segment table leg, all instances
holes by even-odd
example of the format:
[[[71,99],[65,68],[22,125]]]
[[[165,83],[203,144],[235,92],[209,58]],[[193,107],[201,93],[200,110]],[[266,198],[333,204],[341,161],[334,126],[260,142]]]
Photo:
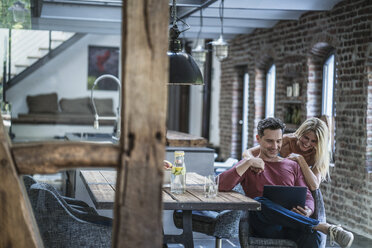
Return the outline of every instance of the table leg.
[[[194,248],[193,238],[192,225],[192,211],[190,210],[183,210],[183,233],[179,235],[164,235],[164,242],[165,244],[170,243],[179,243],[183,244],[185,248]]]

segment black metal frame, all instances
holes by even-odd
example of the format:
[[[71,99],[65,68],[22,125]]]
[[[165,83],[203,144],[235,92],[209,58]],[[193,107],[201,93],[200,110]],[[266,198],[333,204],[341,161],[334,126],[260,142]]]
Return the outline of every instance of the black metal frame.
[[[194,246],[193,240],[192,223],[192,210],[183,210],[183,230],[182,234],[178,235],[164,235],[164,239],[163,243],[167,244],[172,243],[174,243],[183,244],[185,248],[193,248]]]

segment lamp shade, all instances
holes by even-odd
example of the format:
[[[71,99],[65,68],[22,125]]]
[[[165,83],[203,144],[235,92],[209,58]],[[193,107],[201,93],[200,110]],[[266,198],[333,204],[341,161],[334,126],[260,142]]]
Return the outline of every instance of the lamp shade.
[[[200,70],[198,66],[194,60],[192,56],[186,53],[181,50],[181,43],[179,39],[178,40],[179,31],[176,25],[175,25],[170,29],[169,34],[170,34],[169,47],[167,54],[169,58],[169,84],[174,85],[203,85],[203,78]]]
[[[25,17],[27,10],[24,3],[20,1],[15,1],[12,6],[7,10],[12,11],[13,15],[13,18],[15,22],[19,22],[23,23],[25,21]]]
[[[192,56],[186,53],[182,52],[178,52],[168,51],[167,54],[170,60],[169,63],[169,84],[186,85],[203,85],[203,78],[200,70],[197,64],[194,60]]]
[[[202,64],[206,61],[206,55],[207,51],[200,45],[199,45],[194,49],[192,50],[192,54],[197,63]]]
[[[228,57],[228,46],[227,42],[225,42],[222,35],[221,35],[217,41],[215,41],[211,42],[211,43],[213,47],[214,52],[216,56],[219,60],[220,61]]]

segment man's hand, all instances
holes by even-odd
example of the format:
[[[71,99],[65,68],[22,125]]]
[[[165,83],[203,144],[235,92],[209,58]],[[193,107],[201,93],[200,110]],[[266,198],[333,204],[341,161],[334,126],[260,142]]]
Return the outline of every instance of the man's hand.
[[[306,208],[303,208],[299,206],[298,205],[296,209],[295,207],[290,210],[296,213],[300,214],[307,217],[310,217],[312,213],[312,210],[306,206],[304,207]]]
[[[240,175],[238,176],[242,176],[248,169],[251,170],[256,173],[260,173],[264,170],[265,164],[264,166],[264,162],[261,158],[257,158],[253,157],[249,159],[242,159],[236,167],[236,172]]]
[[[260,173],[264,171],[265,165],[264,161],[260,158],[254,157],[255,158],[250,158],[247,162],[249,166],[249,169],[256,173]]]

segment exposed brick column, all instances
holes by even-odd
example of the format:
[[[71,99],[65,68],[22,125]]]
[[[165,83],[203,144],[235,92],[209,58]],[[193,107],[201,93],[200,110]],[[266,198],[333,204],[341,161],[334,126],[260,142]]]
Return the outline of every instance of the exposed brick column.
[[[312,56],[307,59],[308,63],[308,76],[307,93],[306,91],[307,96],[307,100],[306,104],[307,114],[306,118],[316,116],[320,116],[321,112],[322,102],[322,60],[314,56]]]
[[[265,77],[265,73],[264,71],[260,69],[256,69],[255,72],[255,78],[254,99],[254,104],[255,108],[254,117],[254,127],[256,127],[257,127],[259,121],[263,119],[265,116],[265,101],[264,103],[265,95],[265,89],[266,89],[265,84],[266,80]],[[255,137],[257,134],[257,129],[255,128],[254,129],[253,133]],[[257,141],[258,140],[254,139],[254,145],[257,145]]]

